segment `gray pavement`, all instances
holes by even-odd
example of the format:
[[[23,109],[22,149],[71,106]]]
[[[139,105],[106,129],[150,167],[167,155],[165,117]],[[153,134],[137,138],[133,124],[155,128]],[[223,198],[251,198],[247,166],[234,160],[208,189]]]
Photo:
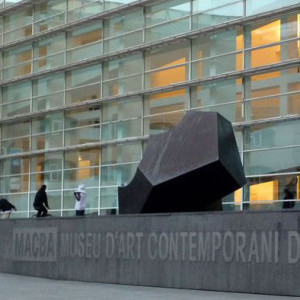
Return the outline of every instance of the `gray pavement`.
[[[7,300],[17,299],[28,300],[33,300],[37,299],[41,300],[68,299],[76,300],[78,299],[131,300],[152,300],[156,299],[167,300],[192,300],[196,299],[215,300],[233,300],[237,299],[254,300],[285,300],[300,299],[300,297],[272,296],[234,293],[212,292],[206,291],[160,288],[132,286],[109,284],[91,283],[54,280],[24,276],[0,273],[0,300]]]

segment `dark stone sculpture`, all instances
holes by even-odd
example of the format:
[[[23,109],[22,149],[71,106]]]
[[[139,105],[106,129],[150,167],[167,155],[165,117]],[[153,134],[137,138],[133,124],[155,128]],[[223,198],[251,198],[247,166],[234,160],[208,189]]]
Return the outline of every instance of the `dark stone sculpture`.
[[[133,180],[125,187],[119,187],[118,191],[119,197],[119,214],[142,213],[189,212],[222,209],[221,198],[231,193],[244,185],[246,181],[243,170],[231,123],[219,114],[212,112],[188,112],[176,127],[164,133],[150,136],[148,144]]]

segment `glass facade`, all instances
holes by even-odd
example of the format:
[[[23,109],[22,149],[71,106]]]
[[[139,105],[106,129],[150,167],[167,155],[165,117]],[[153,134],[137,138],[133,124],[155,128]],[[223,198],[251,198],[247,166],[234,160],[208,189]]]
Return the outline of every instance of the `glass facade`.
[[[229,0],[212,1],[192,0],[171,0],[158,2],[122,0],[98,1],[89,0],[13,1],[0,1],[0,123],[0,194],[16,205],[18,210],[13,217],[29,217],[34,213],[32,203],[36,191],[42,184],[46,184],[52,214],[59,216],[74,216],[74,203],[73,192],[79,183],[84,183],[88,194],[87,213],[102,215],[118,213],[118,186],[129,183],[135,173],[150,134],[160,133],[176,126],[188,110],[219,112],[232,122],[247,180],[246,186],[223,199],[223,210],[264,209],[280,209],[286,200],[284,190],[294,177],[299,178],[294,190],[295,198],[299,199],[300,165],[300,1],[292,0],[283,1]]]

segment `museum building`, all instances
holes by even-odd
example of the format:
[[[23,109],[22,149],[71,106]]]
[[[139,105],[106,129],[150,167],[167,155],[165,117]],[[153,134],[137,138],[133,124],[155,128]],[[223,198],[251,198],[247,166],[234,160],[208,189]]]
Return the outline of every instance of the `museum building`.
[[[294,177],[299,178],[293,192],[299,200],[300,149],[300,0],[204,0],[169,0],[165,1],[145,0],[22,0],[0,0],[0,50],[1,54],[0,111],[1,146],[0,167],[0,195],[10,200],[19,209],[12,217],[28,218],[34,213],[32,204],[36,191],[42,184],[46,184],[51,214],[58,216],[74,216],[73,192],[80,182],[85,184],[88,197],[86,213],[102,215],[118,213],[118,186],[129,184],[140,161],[150,134],[161,133],[176,126],[187,111],[217,111],[232,123],[248,183],[241,189],[223,199],[223,210],[252,210],[281,209],[285,200],[284,188]]]

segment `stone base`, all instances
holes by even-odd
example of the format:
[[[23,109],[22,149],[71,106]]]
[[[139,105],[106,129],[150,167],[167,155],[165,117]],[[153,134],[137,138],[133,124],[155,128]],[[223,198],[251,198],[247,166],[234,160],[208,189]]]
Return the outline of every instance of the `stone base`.
[[[300,296],[300,252],[299,211],[285,210],[270,212],[224,212],[181,214],[133,215],[94,217],[31,219],[14,219],[1,221],[0,232],[1,236],[0,251],[0,271],[10,273],[57,279],[150,286],[267,294]]]

